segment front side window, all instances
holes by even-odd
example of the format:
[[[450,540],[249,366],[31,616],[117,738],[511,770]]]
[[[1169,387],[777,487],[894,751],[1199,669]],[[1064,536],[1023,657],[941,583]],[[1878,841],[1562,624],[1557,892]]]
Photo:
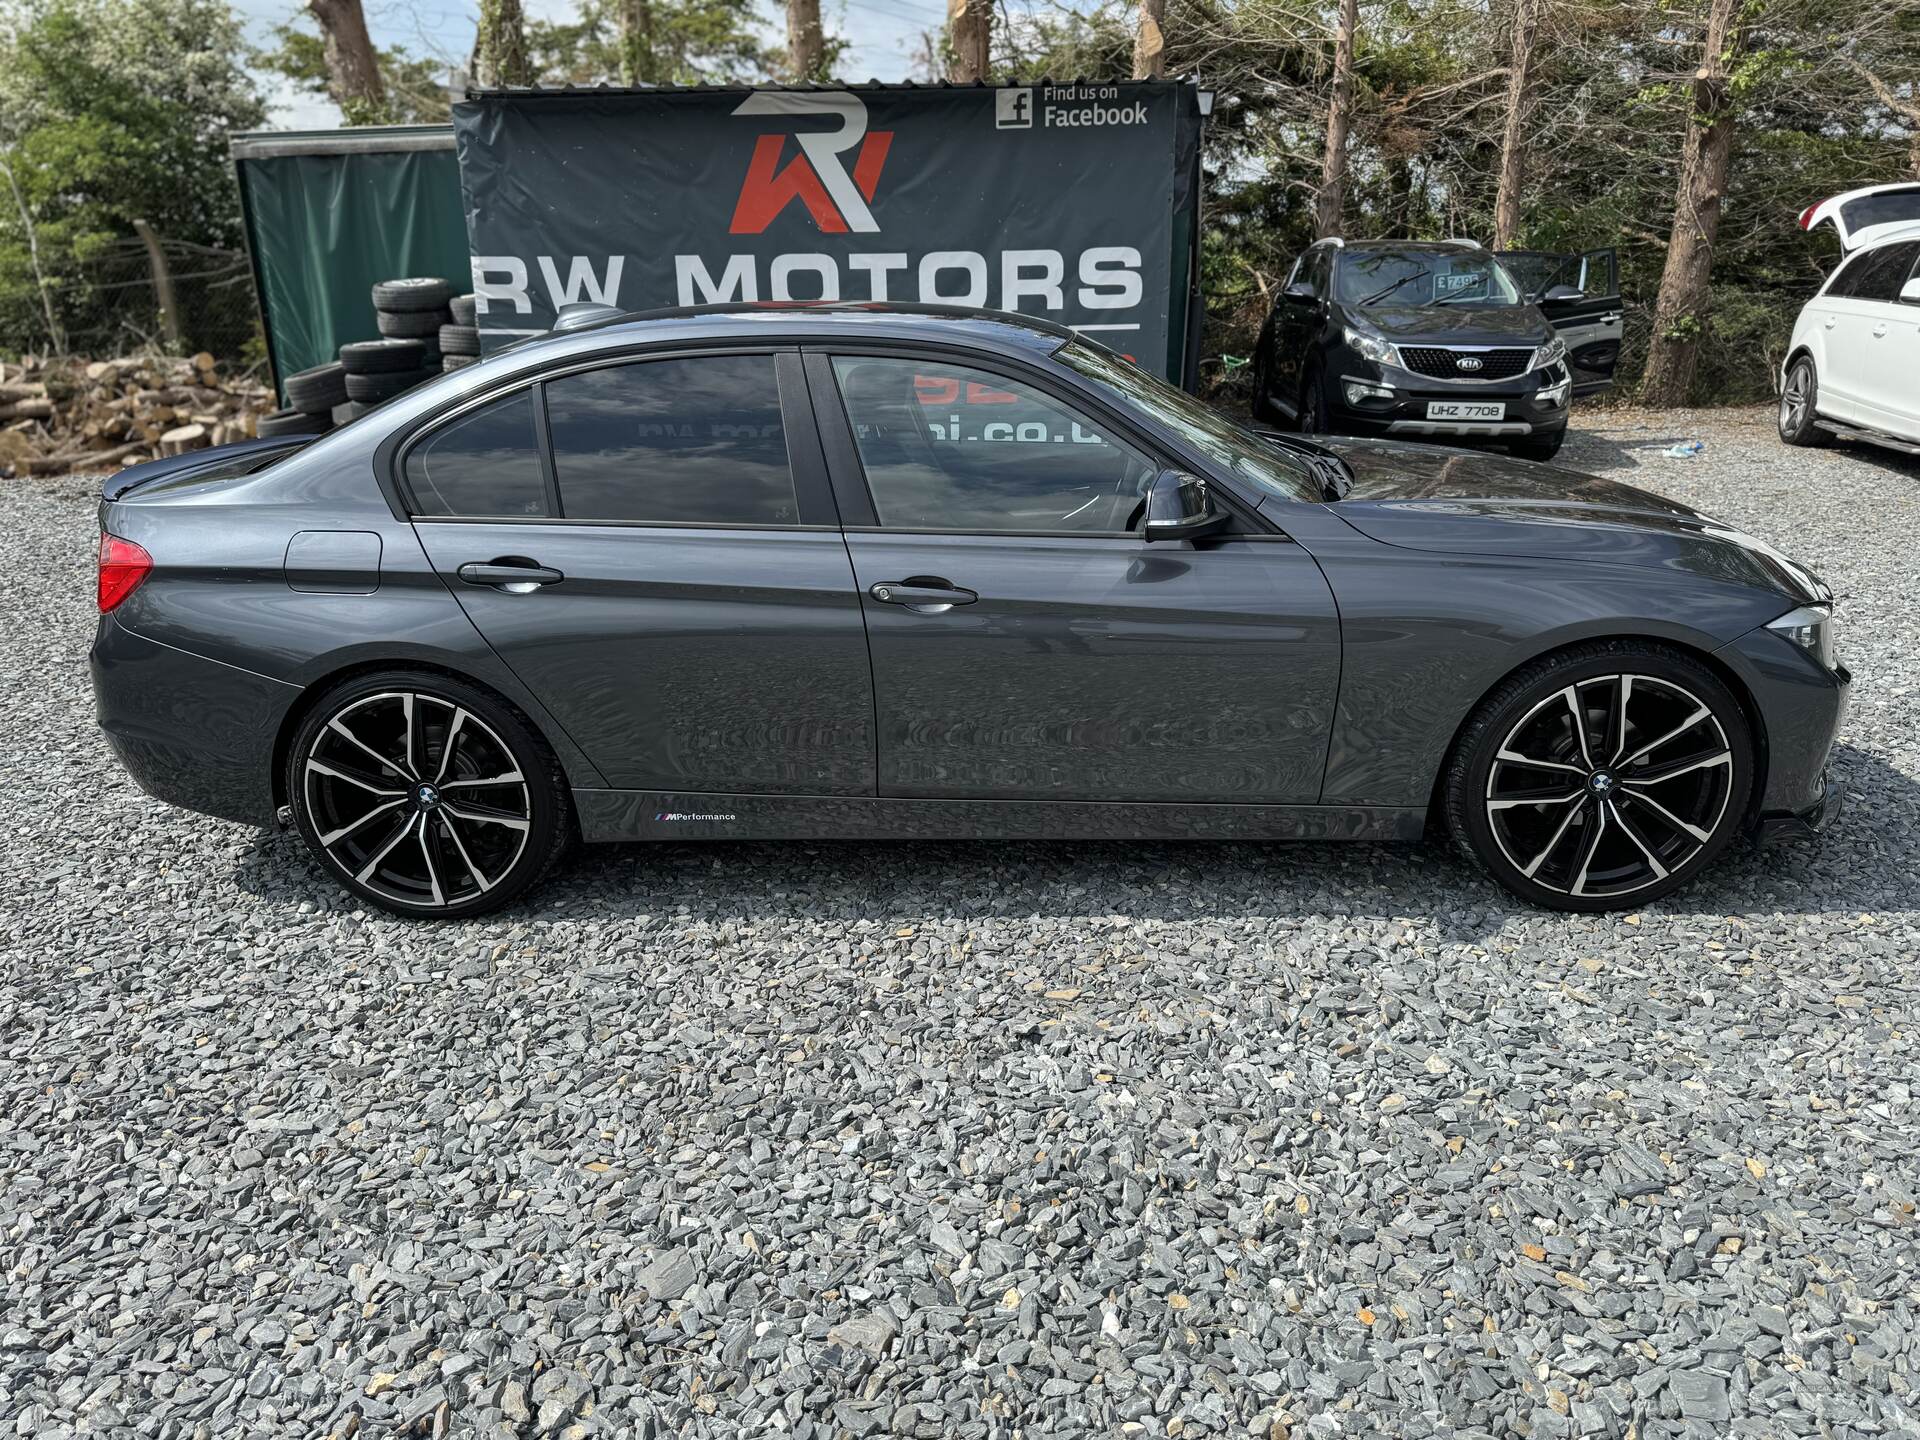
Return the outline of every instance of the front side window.
[[[546,383],[547,416],[561,502],[566,519],[642,524],[792,526],[798,521],[772,355],[712,355],[636,362],[562,376]]]
[[[1157,469],[1147,456],[1027,382],[936,360],[836,356],[834,368],[878,518],[886,528],[1107,535],[1125,531]]]
[[[474,409],[433,432],[408,452],[404,468],[416,515],[432,517],[518,518],[544,516],[547,512],[546,490],[537,445],[532,392],[523,390]]]

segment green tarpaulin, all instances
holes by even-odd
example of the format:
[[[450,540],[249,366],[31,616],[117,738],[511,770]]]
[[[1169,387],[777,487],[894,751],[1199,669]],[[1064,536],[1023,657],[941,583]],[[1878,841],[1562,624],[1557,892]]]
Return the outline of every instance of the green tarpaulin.
[[[236,137],[232,146],[275,384],[291,373],[331,361],[345,342],[377,338],[370,288],[379,281],[408,276],[442,276],[464,291],[470,268],[459,178],[450,126],[410,126],[310,132],[256,132]]]

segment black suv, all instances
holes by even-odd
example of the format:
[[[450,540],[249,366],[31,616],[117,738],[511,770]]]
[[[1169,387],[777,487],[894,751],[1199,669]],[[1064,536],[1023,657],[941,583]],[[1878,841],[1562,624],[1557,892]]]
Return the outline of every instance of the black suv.
[[[1563,441],[1573,395],[1607,388],[1617,356],[1621,315],[1611,252],[1582,257],[1531,255],[1511,257],[1540,289],[1526,289],[1501,258],[1470,241],[1349,243],[1333,239],[1319,241],[1300,256],[1264,327],[1254,358],[1254,413],[1307,431],[1504,442],[1521,455],[1541,461],[1555,456]]]

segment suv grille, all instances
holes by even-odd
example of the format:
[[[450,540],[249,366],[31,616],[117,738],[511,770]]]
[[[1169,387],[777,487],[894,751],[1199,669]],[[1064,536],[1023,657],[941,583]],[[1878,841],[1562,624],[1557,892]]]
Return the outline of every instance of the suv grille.
[[[1444,348],[1402,345],[1399,349],[1407,369],[1424,376],[1457,380],[1495,380],[1511,378],[1525,372],[1533,352],[1530,348],[1463,351]],[[1458,362],[1462,359],[1480,362],[1479,368],[1461,368]]]

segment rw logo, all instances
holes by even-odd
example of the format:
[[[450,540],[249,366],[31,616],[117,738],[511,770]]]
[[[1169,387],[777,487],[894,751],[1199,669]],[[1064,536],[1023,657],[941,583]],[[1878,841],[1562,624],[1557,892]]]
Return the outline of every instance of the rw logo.
[[[782,169],[780,162],[787,136],[783,133],[763,134],[757,141],[729,228],[732,234],[760,234],[797,197],[822,233],[877,232],[880,227],[869,210],[894,133],[890,131],[868,133],[866,105],[852,93],[761,92],[751,95],[732,113],[759,116],[835,116],[841,128],[831,131],[804,131],[794,135],[800,151]],[[857,147],[850,172],[840,156]]]

